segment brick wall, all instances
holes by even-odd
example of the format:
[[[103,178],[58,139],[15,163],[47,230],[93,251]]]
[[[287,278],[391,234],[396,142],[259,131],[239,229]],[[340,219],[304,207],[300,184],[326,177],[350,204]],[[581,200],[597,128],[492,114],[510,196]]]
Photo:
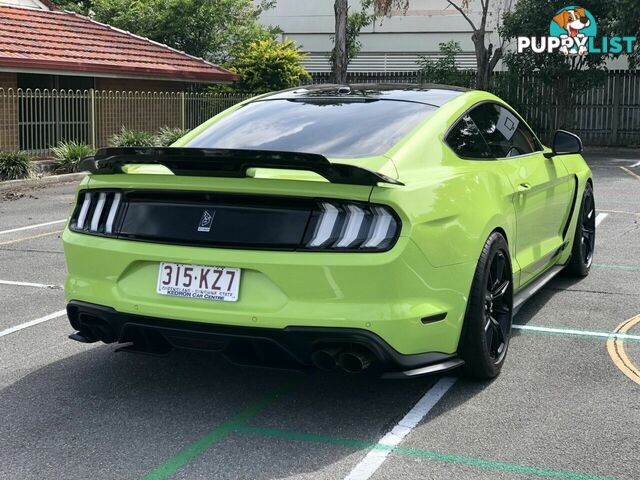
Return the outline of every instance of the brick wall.
[[[180,127],[182,118],[182,107],[180,95],[185,89],[185,84],[180,82],[107,78],[96,78],[96,118],[98,123],[96,127],[96,143],[98,147],[107,146],[112,135],[120,131],[123,126],[131,130],[155,132],[162,127]],[[133,97],[126,92],[141,92]]]
[[[0,116],[0,150],[14,150],[18,149],[18,102],[16,94],[17,84],[17,74],[13,73],[0,72],[0,93],[0,112],[2,112],[2,116]],[[7,91],[12,88],[12,92]]]

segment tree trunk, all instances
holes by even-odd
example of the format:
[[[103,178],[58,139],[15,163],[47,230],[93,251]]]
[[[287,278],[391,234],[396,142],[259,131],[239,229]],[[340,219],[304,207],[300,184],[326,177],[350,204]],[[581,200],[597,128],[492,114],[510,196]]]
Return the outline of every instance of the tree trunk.
[[[332,58],[332,74],[334,83],[346,83],[347,79],[347,68],[348,64],[347,53],[347,27],[348,5],[348,0],[334,0],[335,22],[334,47]]]
[[[489,77],[491,72],[488,71],[489,67],[489,52],[488,52],[484,42],[484,32],[478,32],[473,33],[472,38],[475,49],[477,65],[476,89],[483,90],[489,90]]]

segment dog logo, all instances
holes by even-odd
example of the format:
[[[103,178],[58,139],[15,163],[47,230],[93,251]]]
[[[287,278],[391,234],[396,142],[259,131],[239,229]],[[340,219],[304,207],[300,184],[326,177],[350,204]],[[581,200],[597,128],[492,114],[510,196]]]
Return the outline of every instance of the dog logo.
[[[213,223],[213,219],[215,215],[215,210],[212,215],[210,212],[205,210],[203,213],[198,226],[197,231],[206,233],[210,232]]]
[[[595,37],[597,34],[597,29],[596,22],[592,14],[585,8],[574,6],[570,6],[562,9],[557,12],[550,23],[550,35],[553,37],[560,37],[563,41],[559,51],[567,55],[584,55],[590,52],[587,45],[588,37]]]
[[[596,20],[592,14],[585,8],[577,6],[568,6],[557,11],[549,23],[549,36],[518,36],[516,52],[521,53],[531,52],[535,54],[548,54],[559,52],[568,56],[581,56],[589,54],[619,54],[624,53],[628,55],[634,52],[638,45],[638,39],[634,36],[605,36],[597,37],[597,29]]]

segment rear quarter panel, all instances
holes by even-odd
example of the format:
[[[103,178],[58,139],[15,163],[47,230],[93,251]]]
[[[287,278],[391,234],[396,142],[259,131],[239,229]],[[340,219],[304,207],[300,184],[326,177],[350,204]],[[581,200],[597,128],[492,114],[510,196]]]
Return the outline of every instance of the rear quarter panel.
[[[383,187],[374,188],[371,201],[388,203],[401,210],[408,220],[408,225],[403,226],[403,235],[409,235],[424,253],[431,264],[437,267],[467,262],[476,263],[486,239],[494,229],[500,229],[509,240],[515,238],[515,217],[512,199],[513,188],[498,163],[490,160],[465,160],[458,158],[443,140],[449,129],[466,110],[479,101],[496,98],[486,93],[471,91],[448,102],[411,135],[389,152],[398,170],[400,180],[405,183],[404,187],[387,188]],[[519,268],[514,264],[514,273]]]

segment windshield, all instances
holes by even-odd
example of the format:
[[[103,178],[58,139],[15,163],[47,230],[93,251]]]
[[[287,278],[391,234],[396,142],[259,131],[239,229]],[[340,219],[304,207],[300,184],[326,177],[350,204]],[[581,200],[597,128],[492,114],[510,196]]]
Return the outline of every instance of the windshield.
[[[252,102],[217,122],[188,143],[185,147],[269,150],[314,153],[333,158],[353,158],[380,155],[387,151],[434,111],[437,107],[421,103],[389,100],[358,101],[337,99],[291,100],[280,99]]]

